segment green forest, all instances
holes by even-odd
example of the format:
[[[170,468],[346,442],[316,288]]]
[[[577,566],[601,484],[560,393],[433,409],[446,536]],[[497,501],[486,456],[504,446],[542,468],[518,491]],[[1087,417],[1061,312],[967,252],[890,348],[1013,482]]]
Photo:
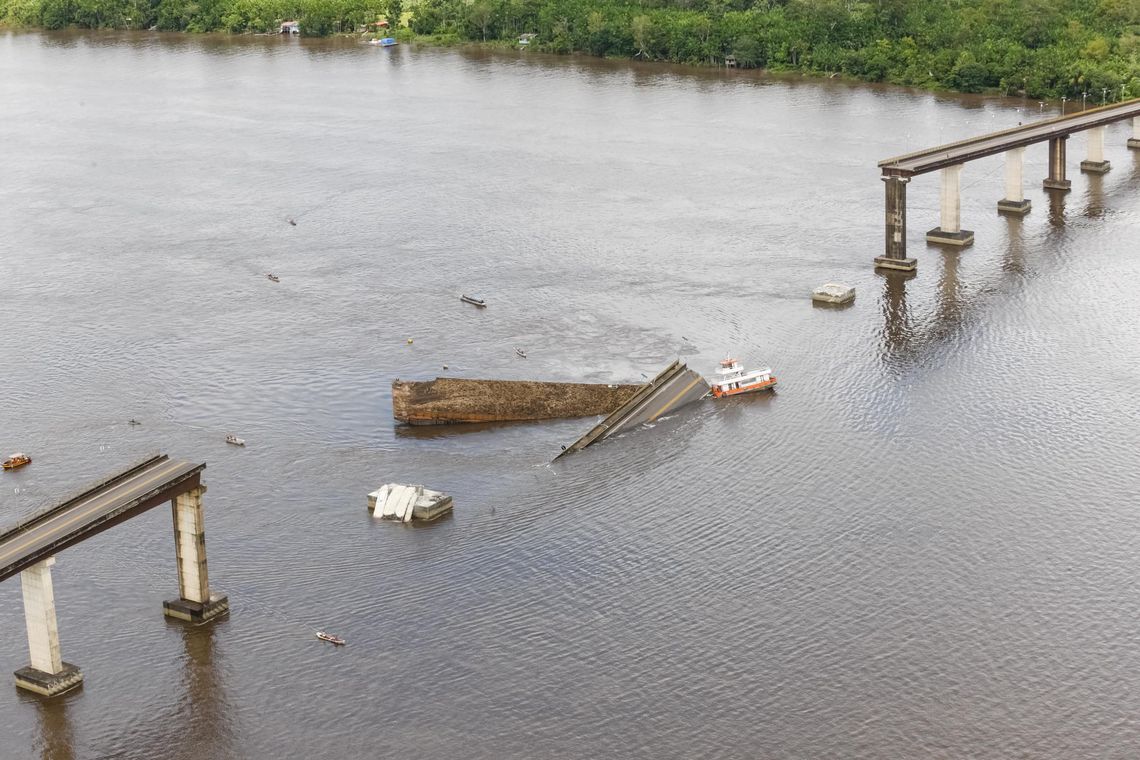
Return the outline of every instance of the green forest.
[[[965,92],[996,91],[1038,98],[1080,98],[1086,92],[1090,103],[1140,96],[1140,0],[0,0],[0,24],[54,29],[69,27],[243,33],[274,32],[282,19],[298,19],[302,34],[317,36],[358,32],[379,19],[401,19],[396,36],[445,43],[470,41],[517,45],[520,35],[533,35],[527,48],[542,51],[714,66],[733,59],[738,67],[800,72]]]

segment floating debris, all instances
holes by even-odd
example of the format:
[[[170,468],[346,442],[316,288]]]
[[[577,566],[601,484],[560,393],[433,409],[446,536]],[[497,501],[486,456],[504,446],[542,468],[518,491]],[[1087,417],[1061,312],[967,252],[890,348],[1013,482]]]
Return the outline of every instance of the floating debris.
[[[835,304],[842,304],[851,302],[855,297],[855,288],[847,285],[836,283],[826,283],[812,291],[812,302]]]
[[[453,505],[452,497],[442,492],[428,489],[421,485],[386,484],[368,495],[368,507],[374,517],[409,522],[413,519],[431,521],[450,511]]]
[[[475,298],[464,294],[460,298],[462,301],[476,306],[480,308],[485,308],[487,304],[484,300]]]

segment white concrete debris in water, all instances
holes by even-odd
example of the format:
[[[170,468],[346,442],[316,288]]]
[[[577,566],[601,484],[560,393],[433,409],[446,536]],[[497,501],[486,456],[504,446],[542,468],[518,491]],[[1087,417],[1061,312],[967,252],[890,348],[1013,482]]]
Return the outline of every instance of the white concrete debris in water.
[[[812,293],[812,300],[816,302],[838,304],[848,303],[855,298],[855,288],[847,285],[836,283],[827,283],[816,288]]]
[[[433,520],[450,511],[453,505],[452,497],[442,492],[427,489],[420,485],[386,484],[368,495],[368,506],[374,517],[409,522],[413,519],[427,521]]]

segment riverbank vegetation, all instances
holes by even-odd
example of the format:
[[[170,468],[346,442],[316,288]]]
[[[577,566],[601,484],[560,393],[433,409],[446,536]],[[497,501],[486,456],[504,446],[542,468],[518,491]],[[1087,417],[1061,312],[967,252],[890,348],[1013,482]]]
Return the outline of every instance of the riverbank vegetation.
[[[66,27],[155,29],[181,31],[274,32],[283,19],[299,19],[302,34],[315,35],[354,32],[381,18],[404,20],[398,33],[404,38],[426,37],[438,41],[499,41],[516,44],[521,35],[531,35],[529,49],[695,64],[796,71],[967,92],[994,90],[1036,97],[1088,98],[1090,102],[1140,96],[1140,0],[13,0],[11,0],[0,0],[0,24],[58,29]]]

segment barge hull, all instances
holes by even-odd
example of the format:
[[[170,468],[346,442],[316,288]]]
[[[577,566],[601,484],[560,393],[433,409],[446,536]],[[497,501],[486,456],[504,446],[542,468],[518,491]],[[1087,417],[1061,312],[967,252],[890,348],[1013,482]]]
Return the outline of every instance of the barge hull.
[[[412,425],[436,425],[470,423],[520,421],[604,415],[626,403],[638,390],[640,385],[628,385],[471,379],[441,377],[430,381],[392,381],[393,416],[399,422]]]

